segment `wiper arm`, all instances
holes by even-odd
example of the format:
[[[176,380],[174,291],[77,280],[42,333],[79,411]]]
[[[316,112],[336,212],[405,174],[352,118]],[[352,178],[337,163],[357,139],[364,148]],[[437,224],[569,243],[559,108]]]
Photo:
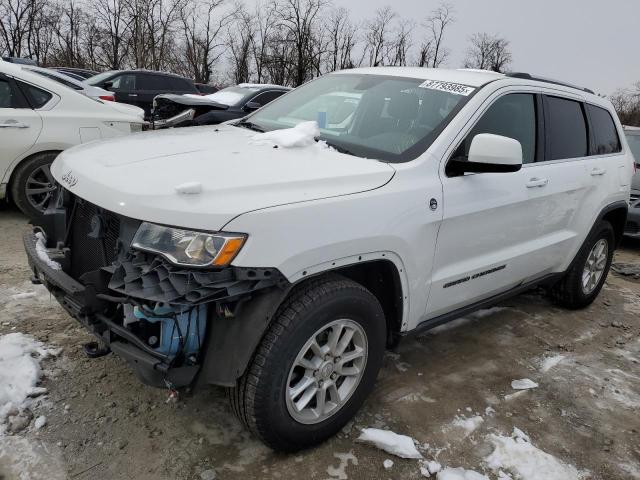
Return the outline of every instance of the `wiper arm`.
[[[316,141],[323,141],[330,147],[341,153],[354,156],[358,156],[351,151],[342,146],[340,146],[331,142],[329,142],[323,139],[316,139]]]
[[[237,126],[243,127],[257,132],[264,133],[265,129],[258,125],[252,122],[245,120],[243,120],[235,124]]]

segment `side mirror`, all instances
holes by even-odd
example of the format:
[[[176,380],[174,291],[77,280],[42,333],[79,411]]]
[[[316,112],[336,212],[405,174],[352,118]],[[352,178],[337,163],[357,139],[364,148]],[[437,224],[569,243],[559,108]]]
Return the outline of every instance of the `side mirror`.
[[[468,159],[460,158],[452,158],[447,165],[446,172],[448,176],[458,176],[467,173],[502,173],[515,172],[521,169],[523,161],[522,148],[520,142],[514,139],[504,136],[489,134],[477,134],[473,139],[469,151]]]
[[[244,111],[248,112],[252,112],[262,107],[262,105],[256,102],[250,101],[246,103],[243,109]]]

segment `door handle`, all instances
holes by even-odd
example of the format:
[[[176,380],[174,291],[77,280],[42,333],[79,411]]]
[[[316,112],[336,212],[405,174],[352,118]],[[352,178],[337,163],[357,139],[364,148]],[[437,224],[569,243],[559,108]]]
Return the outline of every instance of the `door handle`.
[[[535,178],[531,178],[526,184],[526,187],[529,188],[543,187],[547,185],[548,183],[548,179],[544,178],[539,178],[533,177]]]
[[[592,169],[590,174],[592,175],[590,176],[601,176],[605,174],[606,173],[606,169],[599,168],[595,167],[597,168]]]
[[[136,97],[139,95],[135,94],[128,94],[129,97]]]
[[[9,120],[3,123],[0,123],[0,128],[17,128],[22,129],[29,128],[28,124],[22,122],[18,122],[14,120]]]

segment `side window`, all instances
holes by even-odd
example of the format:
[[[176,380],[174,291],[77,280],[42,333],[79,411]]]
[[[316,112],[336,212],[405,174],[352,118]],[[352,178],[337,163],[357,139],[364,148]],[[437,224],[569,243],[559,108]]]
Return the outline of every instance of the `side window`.
[[[277,98],[285,92],[275,91],[271,91],[269,92],[265,92],[254,97],[251,101],[258,103],[263,106]]]
[[[181,78],[175,77],[167,77],[167,84],[161,88],[165,88],[170,87],[171,90],[180,91],[185,91],[189,92],[194,91],[194,88],[189,81]]]
[[[472,140],[478,134],[486,133],[504,136],[519,141],[522,147],[523,157],[523,163],[531,163],[535,161],[536,155],[536,146],[537,128],[535,98],[533,94],[518,94],[506,94],[490,106],[470,132],[455,153],[453,157],[464,157],[468,156]]]
[[[17,81],[17,83],[21,89],[28,99],[30,104],[31,104],[32,108],[37,109],[42,107],[52,98],[52,94],[46,91],[32,85]]]
[[[138,74],[138,90],[144,90],[163,91],[161,90],[169,91],[173,89],[169,82],[167,77],[159,75],[147,74]]]
[[[111,90],[122,91],[134,91],[136,88],[136,78],[134,74],[123,74],[117,76],[111,80],[112,84]]]
[[[583,157],[588,155],[588,136],[584,113],[581,102],[557,97],[546,96],[545,118],[547,145],[547,160],[569,159]]]
[[[14,95],[12,91],[11,86],[8,81],[4,79],[0,79],[0,108],[16,108],[14,97]]]
[[[597,155],[616,153],[621,151],[621,144],[615,124],[611,115],[608,111],[602,108],[591,105],[586,105],[588,110],[594,137],[594,144],[591,153]]]

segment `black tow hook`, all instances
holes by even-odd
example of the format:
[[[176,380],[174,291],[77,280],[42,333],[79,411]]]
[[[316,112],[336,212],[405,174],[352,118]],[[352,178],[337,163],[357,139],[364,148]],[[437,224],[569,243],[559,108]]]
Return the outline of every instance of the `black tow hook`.
[[[83,349],[88,358],[92,358],[93,359],[102,357],[107,355],[111,353],[111,349],[105,345],[99,343],[95,341],[91,341],[83,345]]]

